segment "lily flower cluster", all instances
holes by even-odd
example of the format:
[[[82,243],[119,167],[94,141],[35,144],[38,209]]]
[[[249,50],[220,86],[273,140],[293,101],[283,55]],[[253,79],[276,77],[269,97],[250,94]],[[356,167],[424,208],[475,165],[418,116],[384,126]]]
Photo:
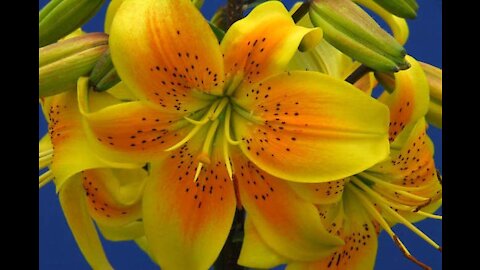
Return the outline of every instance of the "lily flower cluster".
[[[408,259],[425,269],[430,268],[413,256],[391,228],[401,223],[436,249],[442,248],[413,224],[426,218],[441,219],[435,212],[442,204],[442,183],[433,158],[433,144],[426,132],[430,123],[441,128],[442,107],[441,70],[408,56],[403,46],[408,38],[407,18],[415,17],[418,6],[415,1],[345,0],[314,0],[296,4],[289,12],[281,1],[230,1],[209,21],[198,11],[204,1],[174,0],[111,0],[107,13],[104,33],[86,33],[78,28],[97,12],[103,1],[52,1],[40,12],[39,87],[40,102],[48,125],[48,133],[39,141],[39,187],[54,182],[67,222],[83,255],[93,269],[113,269],[103,249],[99,234],[111,241],[133,241],[163,269],[233,269],[233,265],[221,261],[227,256],[239,265],[252,268],[271,268],[286,263],[288,269],[373,269],[377,252],[378,234],[384,230]],[[394,34],[388,34],[363,9],[372,10],[386,21]],[[373,94],[376,86],[382,94]]]

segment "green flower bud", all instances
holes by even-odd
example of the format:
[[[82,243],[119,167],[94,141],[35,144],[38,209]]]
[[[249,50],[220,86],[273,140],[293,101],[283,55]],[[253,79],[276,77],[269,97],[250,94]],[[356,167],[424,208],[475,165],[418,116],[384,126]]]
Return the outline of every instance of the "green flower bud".
[[[376,71],[392,72],[396,72],[402,69],[406,69],[410,66],[405,59],[406,51],[394,38],[385,31],[362,9],[350,0],[315,0],[311,3],[309,14],[313,25],[320,27],[324,32],[324,38],[340,51]]]
[[[418,8],[419,7],[416,1],[417,0],[372,0],[375,2],[386,10],[395,15],[399,17],[405,18],[412,19],[416,18],[417,14]]]
[[[103,91],[107,90],[115,85],[121,81],[113,65],[110,55],[109,49],[107,49],[99,59],[93,68],[89,78],[91,87],[92,85],[96,91]]]
[[[39,13],[39,48],[56,42],[60,39],[81,26],[95,15],[105,0],[51,0]]]
[[[393,73],[381,72],[374,72],[375,79],[384,87],[384,89],[390,93],[391,93],[394,91],[395,87],[395,78]]]
[[[42,97],[54,95],[70,89],[75,88],[77,79],[82,76],[88,75],[101,55],[108,49],[108,35],[101,33],[92,33],[57,42],[39,49],[39,96]]]

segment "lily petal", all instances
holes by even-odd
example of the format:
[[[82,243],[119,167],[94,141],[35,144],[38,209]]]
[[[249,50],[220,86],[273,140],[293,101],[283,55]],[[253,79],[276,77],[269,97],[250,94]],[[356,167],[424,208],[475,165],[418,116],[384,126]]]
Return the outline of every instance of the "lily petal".
[[[107,92],[117,99],[121,101],[134,101],[138,99],[131,93],[131,92],[123,82],[121,81],[107,90]]]
[[[78,108],[76,95],[76,91],[68,91],[57,95],[42,99],[42,107],[49,126],[49,134],[54,152],[51,169],[55,177],[56,190],[59,191],[67,179],[81,171],[89,169],[104,167],[131,168],[138,167],[134,164],[118,163],[109,162],[95,155],[87,141],[85,132],[82,125],[82,118]]]
[[[104,26],[104,32],[108,34],[110,33],[110,30],[113,19],[117,11],[120,6],[124,1],[125,0],[113,0],[109,3],[105,17]]]
[[[147,182],[144,193],[143,208],[145,231],[151,254],[163,269],[207,269],[212,265],[219,254],[228,236],[235,212],[236,199],[234,190],[224,163],[222,143],[215,141],[212,147],[213,151],[210,158],[199,154],[202,147],[203,137],[198,134],[180,148],[169,153],[169,155],[158,162],[151,163],[151,174]],[[199,161],[203,163],[198,179],[194,181]],[[216,138],[224,138],[219,133]]]
[[[105,255],[103,248],[93,222],[89,216],[86,204],[84,191],[81,184],[81,180],[78,174],[67,180],[59,193],[59,198],[62,209],[68,224],[77,243],[83,255],[93,269],[98,269],[102,270],[113,269]]]
[[[388,119],[388,111],[386,107],[349,84],[320,73],[296,71],[277,75],[249,88],[241,88],[236,92],[233,119],[235,133],[237,140],[242,140],[240,147],[246,156],[262,169],[279,178],[297,182],[324,182],[343,178],[365,170],[387,157],[389,150],[387,137]]]
[[[111,28],[109,44],[113,63],[120,77],[138,98],[142,99],[178,112],[184,115],[204,107],[211,94],[216,95],[222,94],[224,77],[222,55],[216,38],[203,17],[191,2],[187,0],[135,0],[123,2],[116,12]]]
[[[117,100],[116,104],[108,106],[91,106],[96,104],[110,94],[104,93],[94,93],[87,88],[87,82],[86,78],[80,78],[78,82],[78,98],[80,111],[84,116],[86,135],[93,149],[100,155],[109,160],[121,162],[137,162],[144,163],[156,159],[162,151],[179,142],[190,128],[184,127],[189,123],[182,119],[181,116],[173,112],[152,106],[150,103],[142,101],[134,101],[121,103]],[[95,111],[96,107],[101,107]]]
[[[404,187],[410,187],[419,188],[410,190],[409,193],[427,198],[432,198],[441,197],[442,186],[438,180],[437,173],[433,157],[433,146],[426,133],[426,123],[423,117],[415,125],[405,141],[399,148],[396,148],[403,136],[399,136],[392,146],[391,158],[384,162],[378,164],[365,172],[388,183],[395,184]],[[420,201],[406,197],[405,195],[399,194],[392,189],[379,185],[375,185],[374,188],[381,190],[384,195],[408,205],[418,205]]]
[[[390,121],[389,138],[390,142],[393,142],[397,136],[407,125],[411,123],[415,124],[417,120],[425,116],[429,107],[429,88],[427,80],[420,64],[411,56],[406,56],[406,60],[412,65],[409,69],[398,72],[394,74],[395,78],[396,86],[392,94],[389,94],[386,90],[378,99],[390,108]]]
[[[98,227],[103,236],[108,240],[113,241],[127,241],[136,239],[144,236],[144,229],[143,222],[136,221],[120,226],[112,226],[97,224]]]
[[[145,178],[147,174],[141,169],[137,169],[139,172],[137,177],[131,179],[133,183],[126,185],[122,185],[112,169],[95,169],[93,170],[86,170],[81,173],[83,187],[86,193],[88,209],[91,216],[97,223],[109,226],[119,226],[127,224],[141,218],[141,211],[140,196],[143,184],[142,177]],[[134,176],[134,173],[120,172],[128,176]],[[145,175],[139,175],[143,171]]]
[[[311,45],[315,45],[322,39],[322,31],[318,28],[307,28],[296,25],[281,2],[274,1],[270,1],[259,5],[245,18],[236,22],[230,27],[221,43],[221,47],[224,54],[225,64],[225,72],[231,76],[236,75],[244,76],[244,82],[257,82],[269,76],[285,70],[287,65],[300,45],[300,49],[306,49]]]
[[[361,206],[349,193],[347,188],[345,194],[345,198],[341,204],[327,206],[318,210],[323,214],[326,220],[334,220],[328,228],[332,233],[337,234],[344,239],[345,244],[328,257],[320,261],[309,263],[293,263],[288,265],[287,270],[309,270],[324,269],[347,270],[370,270],[374,268],[378,242],[376,228],[365,211]]]
[[[262,239],[248,216],[247,216],[245,220],[244,231],[244,237],[241,251],[238,260],[238,264],[246,267],[253,268],[269,269],[279,265],[288,262],[288,259],[281,256],[271,249]]]
[[[338,180],[320,183],[298,183],[289,181],[288,183],[297,194],[298,196],[307,201],[316,204],[330,204],[335,203],[341,200],[343,193],[345,185],[349,183],[349,178],[346,178]]]
[[[257,167],[238,151],[234,151],[232,155],[235,179],[238,183],[240,198],[248,216],[251,220],[260,235],[272,250],[284,257],[293,260],[315,260],[326,256],[339,245],[344,243],[335,236],[329,234],[322,225],[317,211],[314,205],[300,199],[286,182],[270,175]]]

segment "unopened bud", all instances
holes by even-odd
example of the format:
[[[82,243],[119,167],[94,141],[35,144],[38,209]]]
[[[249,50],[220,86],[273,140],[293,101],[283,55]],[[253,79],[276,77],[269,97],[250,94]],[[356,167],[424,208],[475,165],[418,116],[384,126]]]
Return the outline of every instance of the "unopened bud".
[[[105,0],[51,0],[39,13],[39,48],[56,42],[61,38],[65,36],[81,26],[95,15]]]
[[[107,49],[99,59],[93,68],[89,78],[91,86],[97,91],[103,91],[107,90],[117,84],[120,80],[118,75],[112,62],[109,49]]]
[[[70,89],[75,88],[76,84],[78,78],[89,74],[101,55],[108,49],[108,35],[101,33],[92,33],[57,42],[39,49],[39,96],[42,97],[54,95]]]
[[[385,31],[360,7],[350,0],[314,0],[311,5],[309,13],[313,25],[321,27],[324,33],[324,38],[331,44],[342,52],[376,71],[393,72],[409,68],[409,64],[405,59],[406,51],[394,38]]]
[[[395,77],[393,73],[381,72],[374,72],[375,79],[384,87],[384,89],[390,93],[395,90]]]
[[[379,5],[383,7],[386,10],[395,15],[399,17],[405,18],[412,19],[416,18],[418,9],[419,7],[416,1],[417,0],[372,0],[374,1]]]

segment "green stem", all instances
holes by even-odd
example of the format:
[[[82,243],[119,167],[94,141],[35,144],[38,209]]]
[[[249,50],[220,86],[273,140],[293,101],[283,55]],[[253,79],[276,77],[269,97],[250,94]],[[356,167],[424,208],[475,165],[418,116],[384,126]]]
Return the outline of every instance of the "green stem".
[[[292,16],[292,18],[296,24],[299,21],[308,13],[311,3],[312,0],[305,0],[302,4],[295,12]]]
[[[214,270],[247,270],[247,268],[238,265],[237,262],[239,257],[243,239],[244,231],[245,211],[237,209],[235,215],[231,230],[223,248],[219,256],[214,264]]]

